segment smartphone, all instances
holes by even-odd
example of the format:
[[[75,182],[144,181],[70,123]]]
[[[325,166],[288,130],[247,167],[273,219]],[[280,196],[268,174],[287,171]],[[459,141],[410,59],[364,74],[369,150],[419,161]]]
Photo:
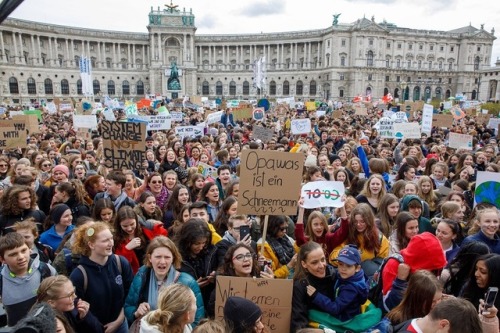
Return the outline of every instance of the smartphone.
[[[240,226],[240,240],[243,240],[246,236],[250,234],[250,227],[247,225],[244,225]]]
[[[493,306],[495,302],[498,292],[498,288],[496,287],[489,287],[485,297],[485,301],[484,310],[487,310]]]
[[[269,260],[263,260],[265,261],[260,264],[260,269],[261,271],[265,271],[266,266],[267,267],[271,268],[272,262]]]

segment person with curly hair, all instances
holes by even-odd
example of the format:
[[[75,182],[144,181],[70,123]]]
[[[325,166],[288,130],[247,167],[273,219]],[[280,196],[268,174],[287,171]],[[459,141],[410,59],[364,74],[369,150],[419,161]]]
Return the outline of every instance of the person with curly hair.
[[[33,189],[30,186],[16,185],[6,189],[1,199],[0,204],[2,208],[2,212],[0,216],[0,235],[15,231],[13,228],[16,222],[25,220],[29,218],[33,218],[40,235],[43,231],[43,223],[47,217],[43,211],[37,209],[36,202],[36,195]]]

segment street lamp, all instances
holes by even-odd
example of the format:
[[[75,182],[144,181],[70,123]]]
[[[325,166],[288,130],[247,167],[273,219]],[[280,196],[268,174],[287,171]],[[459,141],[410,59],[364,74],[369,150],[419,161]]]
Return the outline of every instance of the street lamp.
[[[404,104],[405,101],[405,92],[407,85],[408,84],[404,81],[401,82],[402,96],[402,100]]]

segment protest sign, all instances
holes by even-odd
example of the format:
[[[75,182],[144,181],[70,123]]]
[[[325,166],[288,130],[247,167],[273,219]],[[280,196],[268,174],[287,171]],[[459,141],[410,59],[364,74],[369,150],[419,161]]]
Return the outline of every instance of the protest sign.
[[[290,328],[293,281],[290,279],[271,279],[234,277],[217,275],[215,295],[216,295],[215,314],[215,318],[221,320],[224,315],[223,310],[226,300],[231,296],[238,296],[249,300],[255,303],[262,311],[262,317],[261,321],[272,333],[289,333]]]
[[[399,123],[395,122],[394,125],[393,134],[394,132],[394,137],[399,139],[403,138],[408,139],[420,139],[421,137],[421,133],[420,126],[417,122],[405,123]]]
[[[308,111],[315,111],[316,109],[316,103],[313,101],[309,101],[305,103],[306,109]]]
[[[368,115],[367,108],[365,106],[361,106],[357,105],[354,108],[356,116],[357,115]]]
[[[113,111],[111,109],[107,108],[102,111],[105,120],[110,121],[116,121],[116,118]]]
[[[25,110],[23,111],[24,115],[36,115],[39,121],[42,121],[42,114],[41,110],[35,109],[33,110]],[[12,113],[11,114],[12,116]]]
[[[59,106],[59,110],[64,112],[69,111],[73,111],[73,106],[72,104],[68,102],[63,102],[65,103],[60,103]]]
[[[175,122],[182,122],[183,120],[183,113],[181,112],[176,112],[172,111],[174,112],[170,112],[170,116],[172,121]]]
[[[342,116],[342,110],[334,110],[332,114],[332,117],[335,119],[341,118]]]
[[[443,127],[450,128],[453,124],[453,116],[449,114],[433,114],[433,126],[438,127]]]
[[[312,182],[309,182],[302,186],[301,192],[301,196],[304,200],[303,207],[306,208],[331,207],[342,207],[345,203],[341,201],[341,197],[345,194],[345,188],[343,183],[339,181],[316,181]]]
[[[196,105],[202,105],[202,101],[201,96],[196,96],[196,95],[194,96],[190,96],[190,98],[189,98],[191,102],[192,103]]]
[[[204,127],[198,126],[179,126],[175,128],[176,134],[177,135],[181,137],[182,140],[185,137],[191,137],[191,138],[199,136],[203,136],[204,132]]]
[[[240,167],[240,191],[238,209],[238,214],[249,214],[256,215],[260,214],[277,215],[296,215],[298,195],[300,192],[304,159],[303,154],[292,154],[283,152],[271,151],[251,150],[247,149],[242,152]]]
[[[496,132],[496,130],[500,124],[500,118],[490,118],[488,122],[487,127],[495,130]]]
[[[101,126],[101,135],[103,139],[103,144],[104,166],[118,170],[124,169],[138,170],[142,169],[142,163],[145,158],[145,152],[146,148],[144,139],[146,135],[146,124],[133,122],[118,122],[102,121]]]
[[[36,115],[26,115],[22,114],[24,115],[15,115],[14,114],[13,119],[22,121],[23,120],[24,120],[26,125],[26,129],[28,130],[28,134],[38,133],[40,132],[39,127],[38,119]]]
[[[474,206],[480,203],[489,203],[494,205],[498,209],[500,209],[500,196],[497,194],[500,193],[500,173],[483,171],[477,171],[474,200]]]
[[[265,109],[262,107],[258,107],[260,108],[254,108],[252,114],[252,118],[257,121],[262,121],[264,118],[265,113]]]
[[[97,127],[97,120],[95,115],[78,115],[74,114],[73,117],[73,126],[76,128],[85,128],[96,129]]]
[[[76,137],[83,139],[87,141],[87,140],[91,140],[91,130],[86,128],[79,128],[76,133]]]
[[[252,133],[254,138],[259,139],[263,142],[265,143],[272,139],[274,134],[274,131],[271,129],[266,128],[262,126],[254,126],[253,129]]]
[[[27,138],[26,123],[24,119],[20,119],[18,116],[13,119],[9,120],[2,120],[0,123],[0,148],[4,148],[8,149],[13,148],[26,148]]]
[[[390,110],[383,110],[383,117],[391,118],[392,120],[392,116],[396,113],[394,111]]]
[[[432,129],[433,111],[433,106],[429,104],[425,104],[423,108],[422,119],[422,133],[426,133],[429,137],[431,134]]]
[[[235,121],[239,120],[243,120],[252,118],[253,112],[253,108],[252,106],[249,106],[240,108],[236,109],[233,109],[233,118]]]
[[[139,118],[144,120],[147,121],[147,125],[146,130],[149,131],[153,130],[151,131],[166,130],[171,129],[171,123],[172,121],[170,116],[162,114],[163,115],[141,116]]]
[[[214,179],[216,179],[218,175],[217,174],[217,168],[214,167],[202,162],[199,162],[197,167],[198,169],[198,173],[202,174],[205,178],[210,177],[211,177]]]
[[[408,118],[406,113],[401,111],[397,112],[395,112],[391,118],[394,122],[395,123],[404,123],[408,122]]]
[[[451,148],[472,150],[472,137],[471,135],[455,133],[450,131],[449,136],[448,146]]]
[[[448,110],[451,109],[452,105],[452,102],[451,101],[447,101],[443,103],[443,106],[444,110]]]
[[[316,113],[316,117],[318,117],[318,118],[325,115],[326,114],[326,110],[317,110]]]
[[[47,102],[45,106],[46,110],[47,108],[48,113],[52,115],[57,113],[57,107],[55,103],[53,102]]]
[[[216,123],[221,122],[221,118],[223,114],[223,111],[217,111],[219,112],[214,112],[210,114],[207,115],[206,120],[207,125],[213,124]]]
[[[287,104],[292,107],[295,105],[295,98],[293,97],[286,97],[284,98],[277,98],[276,102],[279,104]]]
[[[481,114],[477,114],[476,119],[478,124],[488,124],[491,117],[491,115],[489,114],[479,113]]]
[[[302,119],[293,119],[291,122],[291,133],[295,135],[305,134],[309,134],[311,131],[311,122],[309,118],[306,118]]]
[[[382,139],[383,138],[394,138],[394,121],[390,118],[386,117],[382,117],[379,121],[379,127],[378,131]]]

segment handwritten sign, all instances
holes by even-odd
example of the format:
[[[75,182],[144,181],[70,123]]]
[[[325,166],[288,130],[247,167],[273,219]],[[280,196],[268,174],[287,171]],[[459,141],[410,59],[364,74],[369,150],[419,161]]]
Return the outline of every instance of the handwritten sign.
[[[101,126],[101,135],[103,139],[103,153],[106,167],[117,170],[126,169],[137,170],[141,169],[144,158],[146,148],[144,139],[146,134],[146,124],[133,122],[116,122],[102,121]]]
[[[70,103],[64,102],[66,103],[63,103],[59,104],[59,110],[62,111],[73,111],[73,105]]]
[[[472,137],[471,135],[455,133],[450,131],[449,135],[449,139],[448,146],[451,148],[472,150]]]
[[[298,196],[300,192],[304,158],[303,154],[293,154],[282,152],[271,151],[251,150],[243,150],[240,167],[240,191],[238,209],[238,214],[251,214],[255,215],[259,214],[278,215],[296,215]]]
[[[432,129],[433,111],[433,106],[429,104],[424,104],[422,116],[422,133],[426,133],[429,137],[431,134]]]
[[[453,122],[453,116],[449,114],[433,114],[433,126],[440,127],[444,127],[449,128],[452,126]]]
[[[208,115],[207,114],[206,121],[207,125],[213,124],[219,122],[221,122],[221,118],[223,114],[223,111],[220,111],[212,113]]]
[[[382,139],[383,138],[394,138],[394,133],[393,135],[394,129],[394,122],[391,118],[387,117],[381,117],[379,121],[379,133]]]
[[[26,145],[27,137],[26,124],[24,119],[17,119],[15,118],[11,120],[2,120],[0,123],[0,148],[6,148],[6,149],[22,147],[23,149]]]
[[[474,199],[474,206],[480,203],[489,203],[493,205],[498,209],[500,209],[500,196],[491,194],[495,193],[499,193],[500,185],[500,174],[496,172],[478,171],[477,174]]]
[[[198,126],[179,126],[175,128],[176,134],[182,138],[187,137],[191,137],[191,138],[199,136],[202,136],[204,133],[204,127]]]
[[[233,118],[235,121],[238,120],[243,120],[252,118],[253,114],[253,107],[249,106],[247,107],[246,107],[235,109],[233,111]]]
[[[272,129],[269,129],[262,126],[254,126],[252,131],[253,135],[254,138],[259,139],[263,142],[265,143],[273,138],[274,132]]]
[[[216,283],[216,294],[215,317],[219,320],[223,318],[223,313],[224,305],[227,299],[232,296],[236,296],[245,298],[255,303],[262,311],[262,323],[268,328],[270,332],[279,333],[288,333],[290,330],[291,312],[293,281],[289,279],[259,279],[225,276],[218,275]]]
[[[312,182],[309,182],[302,186],[301,192],[301,196],[304,200],[304,208],[333,207],[342,207],[345,203],[341,201],[341,197],[345,194],[345,188],[343,183],[339,181],[316,181]]]
[[[494,129],[496,130],[500,124],[500,118],[490,118],[487,125],[488,128]]]
[[[23,115],[21,116],[14,116],[13,119],[23,121],[24,119],[26,126],[27,131],[28,129],[28,134],[38,133],[40,132],[38,119],[36,115]]]
[[[166,130],[171,129],[171,123],[172,121],[170,116],[169,115],[161,114],[162,115],[142,116],[135,115],[133,116],[128,118],[130,122],[131,121],[145,122],[147,125],[146,129],[147,131],[151,131]]]
[[[399,112],[395,112],[393,116],[391,118],[394,122],[395,123],[399,123],[408,122],[407,114],[405,112],[401,112],[401,111]]]
[[[399,123],[395,122],[394,125],[394,137],[400,139],[400,138],[411,139],[420,139],[421,137],[421,131],[420,126],[417,122],[405,123]]]
[[[170,112],[171,120],[174,122],[182,122],[183,120],[183,116],[182,112]]]
[[[302,119],[293,119],[291,122],[291,133],[295,135],[306,134],[310,133],[311,131],[311,122],[309,118],[306,118]]]
[[[78,115],[74,114],[73,117],[73,124],[75,128],[89,128],[93,129],[97,128],[97,120],[95,115]]]

